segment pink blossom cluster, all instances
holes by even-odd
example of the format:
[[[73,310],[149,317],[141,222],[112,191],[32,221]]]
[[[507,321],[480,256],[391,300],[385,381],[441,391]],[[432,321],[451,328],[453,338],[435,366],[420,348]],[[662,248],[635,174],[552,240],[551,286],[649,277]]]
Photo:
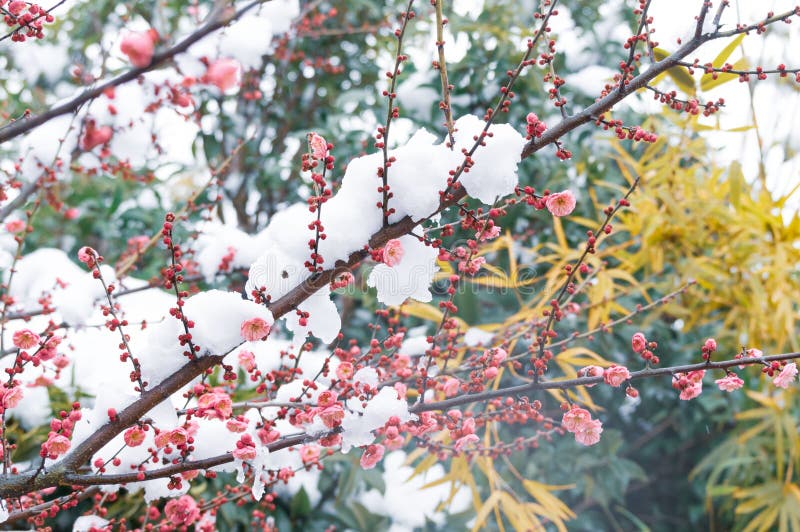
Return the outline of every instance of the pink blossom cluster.
[[[601,421],[597,419],[592,419],[589,411],[574,405],[562,415],[561,427],[574,434],[576,442],[582,445],[587,446],[594,445],[599,442],[601,434],[603,430]]]

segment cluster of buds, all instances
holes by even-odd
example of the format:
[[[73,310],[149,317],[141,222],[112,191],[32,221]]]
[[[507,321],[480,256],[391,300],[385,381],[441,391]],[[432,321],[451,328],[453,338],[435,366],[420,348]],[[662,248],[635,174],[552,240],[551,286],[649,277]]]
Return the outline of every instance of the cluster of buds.
[[[44,37],[43,28],[45,23],[49,24],[54,21],[54,17],[38,4],[34,3],[29,3],[22,0],[0,0],[0,10],[3,14],[4,21],[8,27],[16,28],[11,35],[11,40],[15,42],[22,42],[29,38],[33,38],[40,39]]]

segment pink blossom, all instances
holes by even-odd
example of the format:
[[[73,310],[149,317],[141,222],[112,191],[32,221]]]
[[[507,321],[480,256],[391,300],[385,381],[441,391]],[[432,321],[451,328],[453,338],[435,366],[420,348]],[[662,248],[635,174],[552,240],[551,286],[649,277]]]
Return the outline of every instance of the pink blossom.
[[[23,220],[19,219],[15,219],[7,222],[6,221],[5,228],[9,233],[16,233],[21,232],[26,228],[26,224]]]
[[[143,429],[137,426],[135,426],[126,430],[123,436],[125,443],[130,447],[136,447],[140,445],[144,442],[146,435]]]
[[[238,353],[238,360],[239,364],[245,371],[250,372],[256,369],[257,366],[255,360],[255,355],[250,351],[244,350]]]
[[[467,261],[459,261],[458,266],[458,270],[469,275],[475,275],[487,261],[484,257],[477,257]]]
[[[626,367],[614,365],[606,369],[603,374],[604,380],[607,384],[613,387],[618,387],[627,380],[630,379],[630,372]]]
[[[786,389],[795,379],[798,373],[796,363],[792,362],[787,364],[786,364],[779,374],[773,380],[773,384],[778,387]]]
[[[248,341],[255,341],[263,339],[269,334],[271,327],[264,319],[256,317],[244,321],[241,326],[241,334],[244,339]]]
[[[344,411],[341,405],[335,403],[335,405],[327,407],[320,411],[318,415],[327,428],[333,428],[341,424],[344,417]]]
[[[734,374],[729,374],[725,377],[715,381],[720,390],[730,392],[740,389],[744,384],[743,380]]]
[[[64,454],[69,450],[71,443],[67,437],[61,434],[54,432],[50,432],[48,439],[43,445],[49,457],[56,457]]]
[[[448,376],[445,380],[442,386],[442,389],[446,397],[451,397],[457,394],[460,387],[460,380],[454,377]]]
[[[360,460],[360,464],[363,469],[372,469],[382,458],[384,454],[384,449],[383,445],[377,444],[373,444],[368,446],[367,446]]]
[[[646,349],[647,345],[647,341],[645,336],[642,332],[637,332],[632,336],[631,341],[633,351],[637,353],[642,353]]]
[[[120,49],[129,59],[131,63],[138,68],[142,68],[148,66],[151,62],[154,51],[154,40],[151,33],[146,32],[144,33],[128,33],[122,40]]]
[[[352,363],[348,362],[341,362],[337,368],[336,371],[337,378],[340,380],[346,381],[352,378],[354,374],[354,369]]]
[[[177,526],[188,526],[197,521],[200,517],[200,512],[194,499],[188,495],[184,495],[178,498],[170,500],[164,508],[164,512],[168,520],[173,524]]]
[[[232,401],[229,395],[220,389],[216,389],[200,396],[198,400],[198,414],[208,419],[228,419],[232,414]]]
[[[320,160],[324,160],[328,152],[328,148],[327,141],[321,136],[314,132],[307,134],[307,136],[309,151],[314,159]]]
[[[715,339],[711,338],[710,338],[708,339],[707,339],[703,347],[703,351],[713,352],[717,350],[717,344]]]
[[[29,329],[23,329],[15,332],[13,335],[13,342],[14,346],[20,349],[30,349],[38,345],[40,341],[39,335]]]
[[[204,79],[208,83],[214,85],[224,92],[238,85],[241,73],[241,65],[234,59],[225,58],[217,60],[209,65]]]
[[[491,350],[492,354],[491,365],[498,366],[504,361],[505,361],[508,356],[508,354],[506,350],[502,348],[496,348]]]
[[[93,248],[86,246],[83,247],[78,250],[78,258],[81,262],[85,264],[90,268],[94,268],[98,254]]]
[[[383,249],[382,257],[384,262],[387,266],[392,267],[400,263],[404,254],[404,250],[401,242],[397,239],[392,239],[387,242]]]
[[[2,404],[3,409],[7,409],[16,407],[22,399],[24,394],[22,388],[19,386],[7,387],[4,383],[0,387],[0,401]]]
[[[705,374],[705,370],[694,370],[696,371],[692,371],[687,374],[687,378],[691,381],[695,383],[697,383],[701,382]]]
[[[571,409],[563,414],[561,424],[567,431],[575,433],[582,430],[591,420],[591,414],[586,410],[577,406],[573,406]]]
[[[249,434],[243,434],[236,444],[236,449],[232,450],[232,455],[239,460],[252,460],[257,456],[255,445],[255,443]]]
[[[603,431],[601,420],[595,419],[583,425],[580,431],[575,432],[575,439],[577,443],[586,446],[594,445],[600,441],[600,435]]]
[[[226,427],[230,432],[237,433],[241,433],[247,430],[248,424],[246,421],[238,420],[240,419],[231,418],[226,421]]]
[[[72,207],[67,209],[64,213],[64,218],[67,220],[71,221],[77,219],[80,214],[80,210],[78,208]]]
[[[573,193],[569,189],[561,192],[551,194],[545,197],[545,203],[548,211],[556,217],[566,216],[573,212],[576,205],[576,199]]]
[[[94,120],[89,120],[86,124],[84,134],[80,142],[81,149],[85,151],[89,151],[100,145],[107,143],[111,138],[113,134],[112,128],[108,126],[96,127]]]
[[[301,459],[304,464],[312,464],[318,461],[320,454],[320,447],[314,444],[304,445],[300,450],[300,455]]]
[[[461,451],[465,447],[472,443],[477,443],[481,440],[477,435],[473,434],[467,434],[456,440],[453,448],[457,451]]]
[[[680,393],[679,398],[687,401],[695,398],[699,396],[702,392],[702,382],[695,382],[687,385]]]
[[[476,232],[476,239],[480,241],[492,240],[498,237],[501,231],[500,226],[494,225],[490,227],[486,227],[482,232]]]

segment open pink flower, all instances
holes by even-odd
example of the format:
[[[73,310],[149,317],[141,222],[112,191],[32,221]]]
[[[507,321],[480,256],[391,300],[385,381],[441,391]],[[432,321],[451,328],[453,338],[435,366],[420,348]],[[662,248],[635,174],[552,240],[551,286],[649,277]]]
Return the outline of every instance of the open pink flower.
[[[300,457],[304,464],[312,464],[317,462],[319,458],[320,454],[320,447],[311,443],[310,445],[304,445],[300,450]]]
[[[702,394],[702,382],[696,382],[692,383],[689,383],[686,387],[682,389],[679,395],[679,399],[688,401],[697,397]]]
[[[21,232],[26,229],[26,224],[23,220],[19,219],[15,219],[9,221],[5,223],[5,229],[10,233],[16,233]]]
[[[725,377],[715,381],[720,390],[730,392],[740,389],[744,384],[743,380],[734,374],[729,374]]]
[[[256,341],[264,338],[270,333],[270,326],[263,318],[251,318],[243,322],[241,326],[241,334],[244,339],[250,341]]]
[[[125,443],[130,447],[135,447],[140,445],[145,441],[146,434],[142,428],[138,426],[134,426],[126,430],[123,436]]]
[[[363,469],[372,469],[382,458],[384,454],[384,449],[383,445],[377,444],[373,444],[368,446],[367,446],[360,460],[360,464]]]
[[[197,521],[200,517],[200,511],[194,499],[188,495],[184,495],[178,498],[170,500],[164,508],[164,512],[168,520],[173,524],[177,526],[188,526]]]
[[[551,194],[545,197],[545,203],[548,211],[556,217],[566,216],[573,212],[576,205],[576,199],[573,193],[568,190]]]
[[[468,434],[457,439],[454,445],[454,449],[457,451],[460,451],[470,444],[473,443],[477,443],[481,440],[477,435],[473,434]]]
[[[614,365],[608,368],[606,368],[603,374],[605,383],[613,387],[618,387],[627,380],[630,379],[630,372],[626,367]]]
[[[29,329],[23,329],[15,332],[13,335],[13,342],[14,346],[20,349],[30,349],[38,345],[40,340],[39,335]]]
[[[447,376],[442,386],[442,390],[446,397],[451,397],[457,394],[460,388],[460,380],[454,377]]]
[[[307,134],[307,136],[309,151],[314,159],[320,160],[324,160],[327,155],[328,149],[327,141],[321,136],[314,132]]]
[[[354,373],[354,368],[352,363],[348,362],[341,362],[336,370],[336,374],[337,378],[344,381],[348,381],[353,377]]]
[[[130,61],[135,67],[142,68],[148,66],[151,62],[154,51],[154,40],[151,32],[137,33],[129,33],[122,39],[121,46],[121,51],[128,57]]]
[[[244,350],[238,353],[238,360],[239,364],[245,371],[250,372],[256,369],[257,367],[254,354],[250,351]]]
[[[241,73],[241,66],[239,62],[234,59],[226,58],[217,60],[209,65],[204,80],[210,84],[214,85],[224,92],[234,87],[239,85]]]
[[[792,362],[787,364],[786,364],[779,374],[773,380],[773,384],[778,387],[786,389],[795,379],[798,373],[796,363]]]
[[[387,266],[392,267],[400,263],[404,254],[404,250],[401,242],[397,239],[392,239],[387,242],[383,249],[383,253],[382,255],[383,261]]]
[[[210,392],[204,393],[198,400],[198,415],[210,419],[219,419],[224,420],[230,418],[232,414],[232,401],[230,396],[220,389],[215,389]]]
[[[567,431],[575,433],[583,429],[587,424],[591,422],[591,414],[586,410],[577,406],[573,406],[571,409],[563,414],[561,424]]]
[[[2,403],[2,408],[7,409],[16,407],[22,399],[24,394],[22,388],[18,386],[7,387],[4,383],[0,387],[0,403]]]
[[[337,404],[330,406],[323,409],[319,412],[319,416],[327,428],[333,428],[341,424],[344,417],[344,411],[341,405]]]
[[[601,420],[595,419],[582,426],[581,430],[575,433],[575,441],[580,444],[586,446],[594,445],[600,441],[600,436],[603,431]]]
[[[44,448],[48,456],[55,457],[65,454],[69,450],[71,443],[67,437],[61,434],[55,432],[51,432],[47,440],[43,445]]]

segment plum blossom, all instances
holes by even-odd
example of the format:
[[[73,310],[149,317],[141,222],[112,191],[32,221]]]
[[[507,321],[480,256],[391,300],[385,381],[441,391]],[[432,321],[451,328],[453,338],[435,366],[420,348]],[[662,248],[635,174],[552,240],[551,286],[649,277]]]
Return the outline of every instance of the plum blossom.
[[[42,446],[43,450],[49,457],[54,458],[64,454],[68,451],[71,445],[70,439],[61,434],[54,432],[50,432],[47,441]]]
[[[400,263],[403,257],[404,252],[402,244],[398,239],[392,239],[387,242],[383,249],[382,257],[383,261],[387,266],[392,267]]]
[[[721,391],[731,392],[740,389],[744,384],[743,380],[736,375],[732,373],[723,378],[715,380],[715,382]]]
[[[561,192],[551,194],[545,197],[545,204],[548,211],[553,215],[559,217],[566,216],[573,212],[576,205],[576,199],[573,193],[569,189]]]
[[[316,463],[319,459],[320,454],[320,450],[319,446],[312,444],[308,445],[304,445],[300,450],[300,456],[302,461],[305,465]]]
[[[221,389],[217,388],[200,396],[198,400],[198,414],[208,419],[228,419],[232,414],[232,401],[230,396]]]
[[[257,454],[255,446],[255,443],[249,434],[243,434],[240,439],[236,443],[236,448],[232,452],[234,457],[240,460],[253,460]]]
[[[372,469],[382,458],[384,454],[384,446],[380,444],[372,444],[367,446],[360,460],[360,464],[363,469]]]
[[[138,68],[142,68],[148,66],[151,62],[154,51],[154,41],[152,33],[148,32],[133,32],[127,34],[122,40],[120,47],[121,51],[128,57],[131,63]]]
[[[7,387],[4,383],[0,387],[0,400],[3,410],[16,407],[23,398],[23,389],[19,386]]]
[[[255,341],[263,339],[269,334],[271,327],[264,319],[256,317],[244,321],[241,326],[241,334],[244,339],[248,341]]]
[[[572,407],[572,408],[563,414],[561,425],[567,430],[574,433],[580,430],[591,421],[591,415],[588,410],[575,406]]]
[[[455,451],[460,451],[467,446],[472,443],[476,443],[480,441],[480,439],[477,435],[473,434],[467,434],[456,440],[454,447]]]
[[[144,442],[146,435],[144,431],[141,427],[135,426],[126,430],[123,436],[125,443],[130,447],[136,447],[140,445]]]
[[[792,362],[787,364],[786,364],[779,374],[773,380],[773,384],[777,387],[786,389],[795,379],[798,373],[796,363]]]
[[[328,149],[327,141],[321,136],[314,132],[310,132],[307,136],[309,151],[314,159],[320,160],[324,160],[327,155]]]
[[[702,383],[691,383],[684,388],[683,388],[679,395],[679,399],[687,401],[693,399],[699,396],[702,392]]]
[[[13,342],[14,346],[20,349],[30,349],[38,345],[40,340],[39,335],[29,329],[22,329],[13,333]]]
[[[613,387],[618,387],[631,377],[629,370],[626,367],[614,365],[604,370],[603,375],[605,383]]]
[[[204,79],[208,83],[214,85],[223,92],[225,92],[239,84],[241,72],[241,65],[235,59],[223,58],[215,61],[208,66]]]
[[[243,350],[239,352],[238,357],[238,363],[244,370],[248,372],[252,372],[257,367],[254,354],[250,351]]]
[[[575,432],[575,441],[584,446],[589,446],[597,444],[600,440],[600,435],[603,431],[601,420],[595,419],[585,424],[580,431]]]
[[[9,221],[5,223],[5,229],[10,233],[16,233],[21,232],[25,230],[26,224],[23,220],[19,219],[15,219]]]
[[[168,520],[173,524],[177,526],[187,526],[192,524],[200,518],[200,512],[194,499],[188,495],[183,496],[170,500],[164,508],[164,512]]]

